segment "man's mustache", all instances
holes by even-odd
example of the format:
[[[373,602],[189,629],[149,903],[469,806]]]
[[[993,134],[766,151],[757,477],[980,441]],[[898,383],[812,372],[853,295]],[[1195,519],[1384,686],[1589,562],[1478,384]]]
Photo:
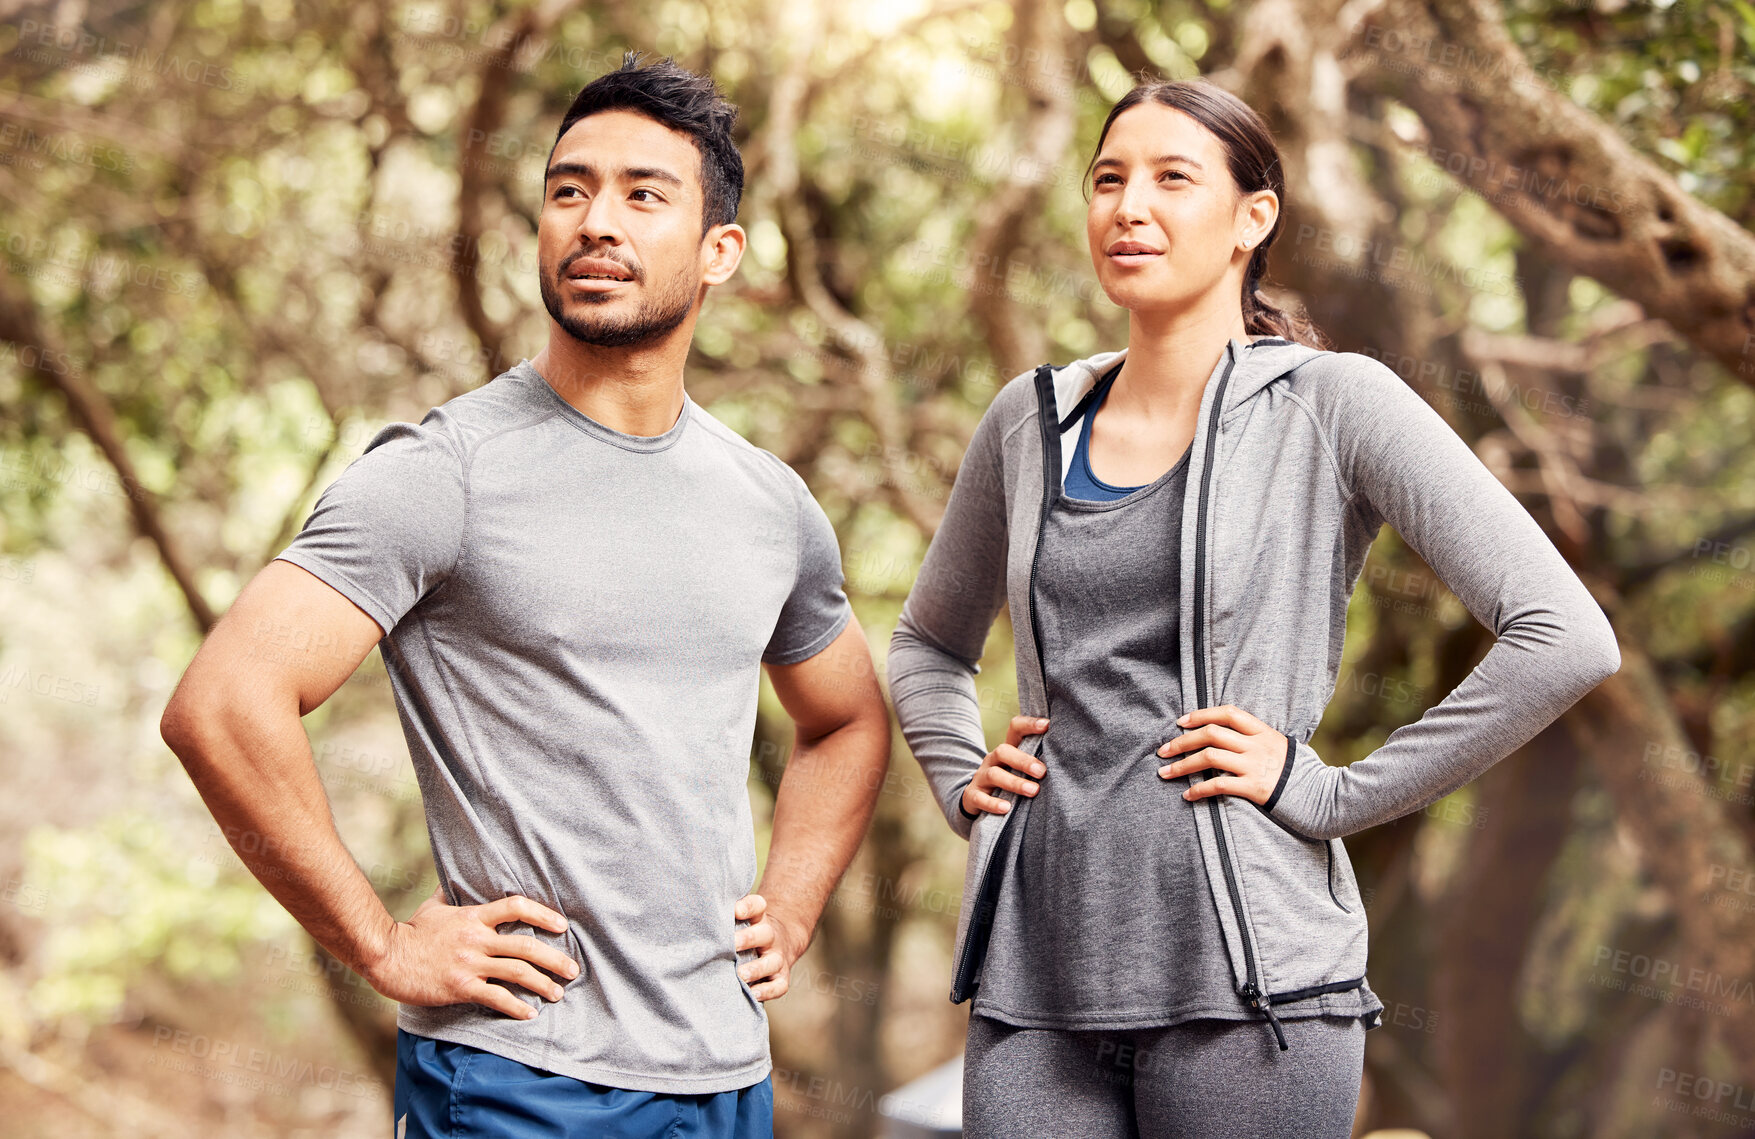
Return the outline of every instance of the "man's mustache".
[[[570,269],[579,261],[587,259],[612,262],[624,270],[635,283],[644,282],[644,271],[637,262],[614,254],[607,250],[580,250],[568,255],[557,268],[557,277],[564,280],[569,276]]]

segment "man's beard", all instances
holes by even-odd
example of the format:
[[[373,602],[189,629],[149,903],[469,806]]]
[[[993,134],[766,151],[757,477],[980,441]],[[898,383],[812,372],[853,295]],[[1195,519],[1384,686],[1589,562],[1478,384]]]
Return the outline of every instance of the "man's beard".
[[[661,338],[676,328],[688,317],[696,298],[696,288],[685,275],[675,278],[673,287],[662,295],[648,297],[631,316],[616,318],[584,318],[566,311],[560,289],[569,259],[565,259],[553,274],[540,274],[540,291],[547,310],[556,323],[573,338],[596,347],[615,348],[644,344]],[[581,299],[585,305],[600,306],[614,299],[609,294],[583,294]],[[615,259],[628,269],[636,284],[645,283],[644,271]]]

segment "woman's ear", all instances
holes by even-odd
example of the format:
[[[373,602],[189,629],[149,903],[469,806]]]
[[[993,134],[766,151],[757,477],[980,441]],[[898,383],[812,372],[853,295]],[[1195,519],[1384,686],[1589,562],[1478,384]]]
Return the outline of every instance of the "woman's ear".
[[[1271,189],[1263,189],[1245,197],[1241,204],[1238,240],[1242,249],[1252,250],[1261,244],[1273,230],[1278,217],[1279,203],[1277,196]]]

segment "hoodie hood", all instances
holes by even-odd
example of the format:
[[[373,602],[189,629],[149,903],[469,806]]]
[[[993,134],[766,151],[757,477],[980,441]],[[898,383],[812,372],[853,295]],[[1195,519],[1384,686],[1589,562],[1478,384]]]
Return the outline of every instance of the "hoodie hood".
[[[1218,411],[1221,416],[1248,399],[1269,384],[1316,355],[1323,354],[1321,350],[1276,337],[1267,337],[1252,342],[1238,338],[1231,339],[1207,381],[1209,387],[1223,371],[1228,360],[1235,360],[1225,395],[1225,406]],[[1096,354],[1052,369],[1056,405],[1055,414],[1057,423],[1063,422],[1106,371],[1126,356],[1127,349]]]

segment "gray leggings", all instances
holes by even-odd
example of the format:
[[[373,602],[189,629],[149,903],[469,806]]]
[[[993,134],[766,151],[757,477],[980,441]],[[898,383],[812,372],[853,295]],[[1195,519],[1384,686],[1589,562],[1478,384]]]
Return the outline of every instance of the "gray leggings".
[[[1290,1050],[1281,1052],[1265,1022],[1200,1019],[1165,1028],[1110,1031],[1071,1031],[1019,1028],[975,1014],[970,1017],[964,1068],[963,1106],[965,1139],[1008,1139],[1025,1136],[1059,1139],[1346,1139],[1351,1133],[1360,1090],[1365,1030],[1359,1018],[1315,1017],[1282,1020]]]

